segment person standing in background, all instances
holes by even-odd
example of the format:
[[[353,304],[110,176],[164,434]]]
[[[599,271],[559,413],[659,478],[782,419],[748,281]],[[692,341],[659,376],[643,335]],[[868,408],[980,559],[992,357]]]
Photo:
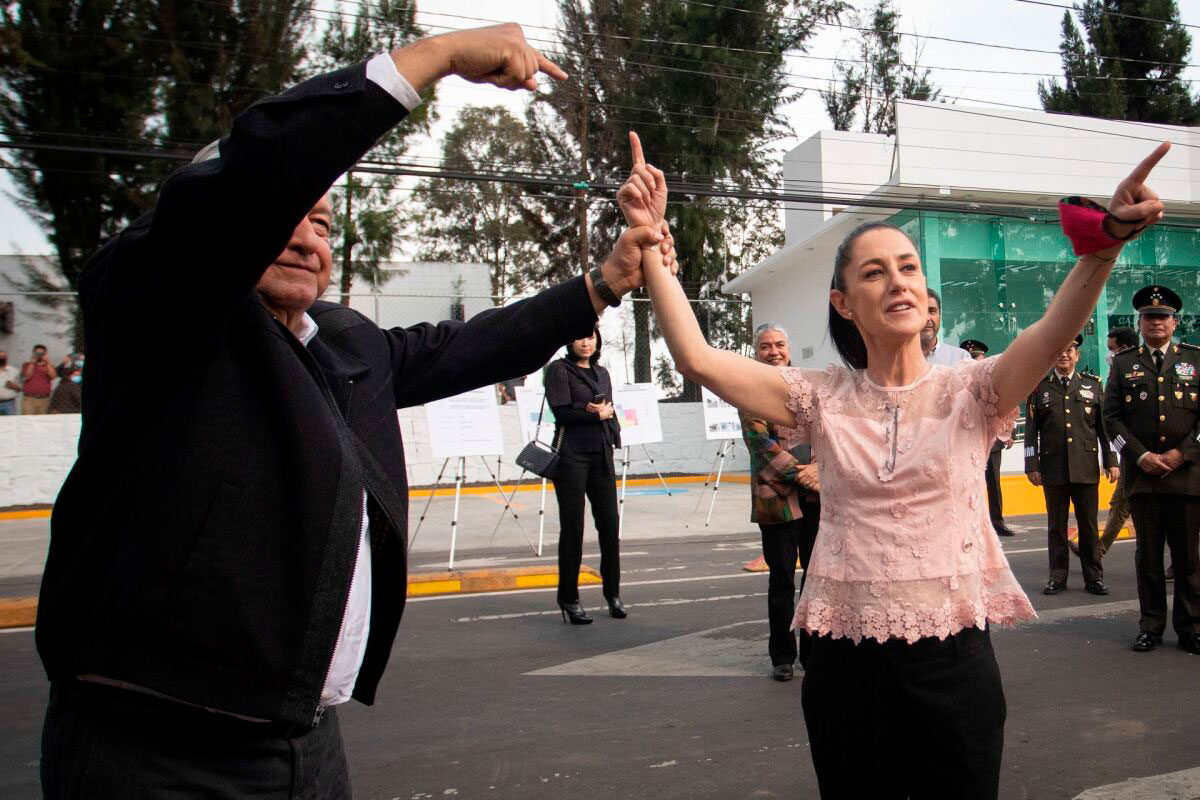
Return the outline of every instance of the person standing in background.
[[[1065,590],[1069,569],[1067,526],[1070,508],[1073,504],[1078,528],[1078,549],[1086,592],[1097,595],[1108,595],[1098,554],[1099,543],[1097,526],[1099,470],[1098,453],[1110,483],[1118,479],[1117,459],[1109,444],[1100,407],[1103,391],[1099,378],[1076,371],[1083,336],[1078,336],[1059,355],[1052,370],[1039,384],[1028,398],[1025,434],[1025,470],[1031,483],[1042,488],[1046,499],[1049,569],[1049,579],[1042,593],[1052,595]]]
[[[49,362],[45,345],[38,344],[34,346],[31,360],[24,363],[21,371],[23,399],[22,404],[22,414],[35,415],[47,413],[53,381],[57,376],[56,370]]]
[[[989,509],[989,515],[993,528],[998,536],[1010,537],[1015,535],[1005,522],[1003,516],[1003,502],[1000,475],[1002,456],[1003,451],[1012,447],[1014,441],[1010,431],[1002,438],[997,438],[992,445],[985,468],[985,477]],[[961,347],[975,360],[983,360],[989,350],[988,346],[980,340],[968,339],[961,342]]]
[[[920,334],[920,346],[929,363],[950,366],[961,361],[969,360],[973,357],[966,350],[939,341],[939,336],[941,320],[941,304],[940,295],[931,287],[928,291],[928,318]]]
[[[799,632],[799,645],[791,626],[795,602],[795,572],[798,559],[802,569],[806,571],[818,531],[820,515],[818,466],[811,461],[811,446],[801,444],[789,451],[780,444],[779,434],[764,420],[739,413],[743,437],[751,458],[752,522],[757,523],[761,531],[763,555],[769,569],[768,602],[769,639],[768,648],[772,664],[772,679],[786,682],[794,677],[794,663],[798,660],[805,666],[812,638],[803,628]],[[766,323],[757,327],[754,334],[754,356],[759,362],[778,367],[790,366],[787,332],[778,325]]]
[[[16,368],[8,364],[8,355],[6,351],[0,351],[0,415],[17,415],[16,398],[21,389]]]
[[[1125,489],[1124,470],[1119,470],[1118,482],[1111,496],[1108,517],[1099,542],[1097,557],[1102,559],[1116,540],[1122,528],[1127,524],[1132,535],[1136,535],[1135,527],[1130,517],[1130,505]],[[1111,365],[1114,354],[1126,348],[1137,346],[1137,334],[1129,326],[1110,329],[1107,340],[1108,360]],[[1173,576],[1170,566],[1166,572],[1169,581]]]

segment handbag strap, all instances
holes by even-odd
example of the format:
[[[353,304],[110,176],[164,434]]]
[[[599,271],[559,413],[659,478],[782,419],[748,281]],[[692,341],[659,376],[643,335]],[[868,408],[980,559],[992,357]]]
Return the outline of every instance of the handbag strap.
[[[535,430],[535,434],[534,441],[538,440],[540,436],[540,430],[547,399],[546,394],[543,392],[543,397]]]

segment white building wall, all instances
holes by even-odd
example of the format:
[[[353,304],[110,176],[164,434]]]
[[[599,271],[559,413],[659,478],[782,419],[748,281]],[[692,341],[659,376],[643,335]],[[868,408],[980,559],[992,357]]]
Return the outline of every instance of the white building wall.
[[[895,138],[877,134],[842,131],[819,131],[783,156],[784,191],[804,194],[831,193],[858,196],[888,181],[892,173]],[[819,205],[789,203],[785,213],[785,247],[805,239],[839,209],[849,204],[836,202]]]
[[[27,265],[48,276],[55,275],[52,259],[44,256],[0,255],[0,302],[14,302],[14,324],[12,333],[0,333],[0,349],[8,352],[10,364],[18,366],[28,359],[34,344],[45,344],[51,362],[56,365],[72,350],[71,330],[72,318],[70,308],[73,301],[68,299],[57,309],[44,304],[48,296],[38,297],[21,293],[17,286],[25,281]]]
[[[437,262],[388,262],[383,266],[391,275],[376,288],[363,285],[353,287],[351,293],[351,307],[369,317],[382,327],[406,327],[422,322],[437,322],[451,318],[451,306],[461,298],[467,319],[485,309],[492,307],[490,269],[484,264]],[[336,287],[331,287],[325,298],[336,300]]]

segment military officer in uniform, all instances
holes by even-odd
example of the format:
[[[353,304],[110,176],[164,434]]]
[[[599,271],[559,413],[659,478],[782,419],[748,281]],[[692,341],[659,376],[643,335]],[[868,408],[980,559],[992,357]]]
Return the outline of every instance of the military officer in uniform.
[[[1119,476],[1116,455],[1110,447],[1102,416],[1103,388],[1098,378],[1076,370],[1083,336],[1078,336],[1059,356],[1052,370],[1039,384],[1028,399],[1025,432],[1025,471],[1032,483],[1043,488],[1048,516],[1049,579],[1043,590],[1043,594],[1057,594],[1066,588],[1070,557],[1067,532],[1068,514],[1073,503],[1078,529],[1079,553],[1085,590],[1095,595],[1107,595],[1098,549],[1098,486],[1100,475],[1099,458],[1111,483]]]
[[[1016,534],[1008,527],[1003,517],[1003,506],[1000,482],[1000,472],[1003,451],[1012,447],[1013,441],[1010,434],[1007,438],[994,440],[985,467],[985,478],[990,516],[994,530],[998,536],[1010,537]],[[964,350],[975,360],[983,360],[990,348],[981,340],[967,339],[960,342],[960,347]]]
[[[1135,561],[1140,608],[1139,632],[1132,647],[1135,651],[1148,652],[1162,642],[1167,610],[1163,543],[1170,547],[1176,578],[1172,621],[1181,648],[1200,656],[1200,558],[1197,551],[1200,526],[1200,347],[1171,343],[1182,301],[1173,290],[1155,285],[1143,288],[1133,296],[1143,343],[1115,353],[1105,393],[1104,422],[1120,454],[1133,519],[1137,530]]]

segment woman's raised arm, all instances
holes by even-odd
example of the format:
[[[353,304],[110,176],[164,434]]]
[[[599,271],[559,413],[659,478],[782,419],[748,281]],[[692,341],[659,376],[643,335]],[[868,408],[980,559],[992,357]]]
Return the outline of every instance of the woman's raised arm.
[[[1086,324],[1096,305],[1102,288],[1110,273],[1123,244],[1118,244],[1081,256],[1060,287],[1042,318],[1021,332],[1006,351],[999,356],[993,374],[993,385],[999,397],[996,407],[1002,412],[1011,409],[1024,400],[1050,367],[1054,359],[1073,339]],[[1169,142],[1163,142],[1137,166],[1118,186],[1109,205],[1110,237],[1123,238],[1159,221],[1164,213],[1159,197],[1144,183],[1151,171],[1171,147]]]

